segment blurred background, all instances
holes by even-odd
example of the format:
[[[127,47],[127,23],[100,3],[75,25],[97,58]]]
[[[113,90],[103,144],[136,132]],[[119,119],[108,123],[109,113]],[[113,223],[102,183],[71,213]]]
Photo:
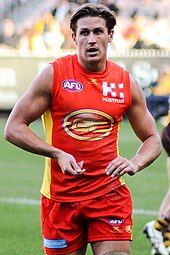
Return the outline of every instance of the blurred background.
[[[99,1],[67,0],[36,0],[32,1],[24,0],[1,0],[0,3],[0,111],[12,109],[17,100],[25,91],[33,77],[44,68],[47,63],[53,59],[69,53],[70,54],[74,53],[74,47],[69,26],[70,17],[77,7],[83,3],[90,2],[99,2],[106,5],[116,14],[117,20],[113,42],[109,45],[108,56],[133,74],[136,78],[143,89],[146,96],[148,107],[155,119],[165,116],[168,110],[168,103],[170,91],[170,15],[169,0],[103,0]]]

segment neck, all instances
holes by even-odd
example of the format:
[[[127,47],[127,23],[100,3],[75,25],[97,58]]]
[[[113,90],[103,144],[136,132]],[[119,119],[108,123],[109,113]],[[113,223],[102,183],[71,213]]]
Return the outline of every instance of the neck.
[[[88,72],[100,72],[104,70],[106,66],[106,59],[98,61],[92,61],[86,62],[88,61],[83,61],[83,60],[79,58],[79,57],[78,55],[78,60],[81,66]]]

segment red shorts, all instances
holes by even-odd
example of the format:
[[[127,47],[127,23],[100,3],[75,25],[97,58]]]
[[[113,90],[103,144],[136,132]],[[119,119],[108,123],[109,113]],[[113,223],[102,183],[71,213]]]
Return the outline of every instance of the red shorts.
[[[69,202],[62,203],[54,201],[42,196],[42,209],[41,207],[42,230],[44,245],[44,252],[49,255],[64,255],[75,251],[91,242],[111,240],[132,240],[132,206],[131,195],[127,187],[124,185],[103,196],[81,202]]]

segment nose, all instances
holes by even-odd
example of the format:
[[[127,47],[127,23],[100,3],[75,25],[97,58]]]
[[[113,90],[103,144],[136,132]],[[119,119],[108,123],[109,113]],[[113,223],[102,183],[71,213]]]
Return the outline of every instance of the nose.
[[[96,43],[96,38],[94,33],[92,32],[90,32],[89,35],[89,41],[88,39],[89,44],[93,44]]]

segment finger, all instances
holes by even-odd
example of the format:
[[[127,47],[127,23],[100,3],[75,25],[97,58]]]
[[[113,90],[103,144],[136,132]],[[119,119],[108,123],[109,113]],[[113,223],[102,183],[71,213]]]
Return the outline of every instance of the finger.
[[[123,172],[123,174],[127,172],[125,171],[128,171],[129,167],[129,164],[126,162],[122,164],[114,170],[114,173],[113,171],[111,175],[115,176],[119,176],[122,175]]]
[[[78,163],[79,166],[82,170],[84,162],[84,161],[83,160],[79,162]]]
[[[72,161],[71,164],[72,169],[78,173],[80,174],[84,172],[84,169],[81,169],[81,168],[77,162],[76,161]]]
[[[72,162],[71,160],[71,164],[70,162],[72,169],[74,169],[77,173],[81,173],[82,171],[82,170],[79,165],[76,161],[77,160],[73,160]]]
[[[63,169],[64,174],[74,175],[75,176],[81,174],[79,173],[73,169],[72,168],[72,167],[69,168],[68,166],[64,171]]]
[[[113,171],[119,171],[119,168],[121,170],[125,165],[126,167],[127,162],[126,164],[125,160],[121,161],[123,160],[116,160],[118,161],[111,162],[109,166],[110,167],[107,167],[105,171],[107,175],[109,175],[113,173]]]
[[[77,172],[78,175],[79,173],[79,175],[84,173],[86,170],[84,169],[82,169],[81,172]]]
[[[121,161],[125,159],[121,157],[116,157],[118,158],[113,159],[106,168],[105,172],[106,170],[106,172],[110,170],[111,168],[114,169],[112,168],[116,168],[123,162]]]
[[[81,174],[86,171],[83,167],[84,161],[79,161],[81,162],[78,162],[79,167],[81,168],[81,172],[78,172],[78,174]]]
[[[129,168],[130,167],[123,165],[125,166],[122,166],[115,170],[111,175],[111,177],[120,177],[128,172]]]

